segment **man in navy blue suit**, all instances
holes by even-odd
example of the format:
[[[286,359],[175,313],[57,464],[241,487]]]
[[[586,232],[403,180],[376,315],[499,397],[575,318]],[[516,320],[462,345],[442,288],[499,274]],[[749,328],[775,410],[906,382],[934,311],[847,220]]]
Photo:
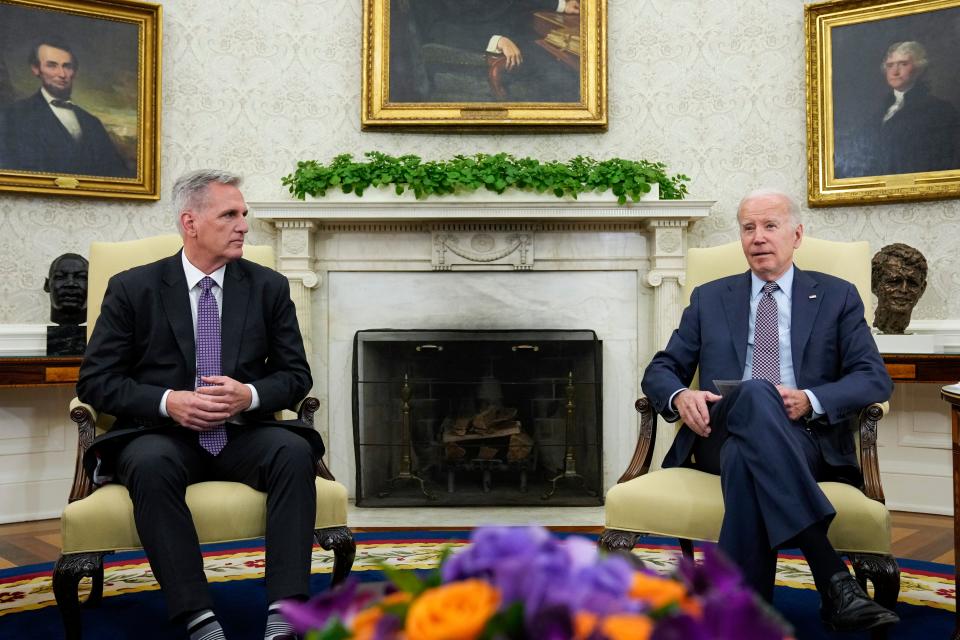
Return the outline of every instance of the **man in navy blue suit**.
[[[821,617],[829,627],[840,630],[859,630],[895,623],[898,617],[866,596],[826,537],[835,510],[817,485],[817,481],[832,480],[859,484],[861,479],[852,434],[847,424],[865,404],[887,400],[893,387],[865,320],[863,304],[853,284],[823,273],[802,271],[793,265],[793,254],[804,238],[797,205],[788,195],[767,189],[750,193],[740,203],[737,216],[743,250],[750,268],[746,273],[719,279],[697,287],[665,349],[656,354],[644,374],[641,386],[659,414],[671,422],[682,419],[684,423],[665,458],[663,467],[689,466],[720,475],[726,509],[718,545],[742,568],[747,581],[767,600],[772,598],[778,547],[795,546],[803,550],[822,598]],[[734,390],[720,396],[715,380],[743,380]],[[700,391],[688,388],[699,367]]]
[[[124,161],[101,121],[71,100],[74,81],[79,68],[79,61],[69,45],[56,39],[45,39],[38,42],[31,50],[29,61],[32,73],[40,80],[41,86],[37,93],[14,103],[0,115],[0,169],[5,169],[62,174],[75,174],[123,178],[135,176],[135,172]]]

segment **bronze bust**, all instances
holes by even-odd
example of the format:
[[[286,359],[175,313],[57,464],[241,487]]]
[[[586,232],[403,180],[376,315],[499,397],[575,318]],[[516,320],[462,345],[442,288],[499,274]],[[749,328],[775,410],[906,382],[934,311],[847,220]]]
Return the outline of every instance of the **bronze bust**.
[[[50,307],[51,321],[58,326],[47,326],[47,356],[81,355],[84,351],[86,340],[86,329],[78,325],[86,322],[88,282],[88,262],[84,257],[74,253],[67,253],[57,257],[52,261],[43,289],[50,294]]]
[[[44,290],[50,294],[51,314],[51,322],[60,325],[77,325],[86,321],[86,311],[88,262],[84,257],[74,253],[65,253],[54,259],[50,266],[49,272],[44,284]]]
[[[927,263],[923,255],[916,249],[901,243],[895,243],[884,247],[872,258],[872,291],[879,299],[874,324],[883,334],[903,334],[909,324],[912,311],[925,290],[927,282]]]

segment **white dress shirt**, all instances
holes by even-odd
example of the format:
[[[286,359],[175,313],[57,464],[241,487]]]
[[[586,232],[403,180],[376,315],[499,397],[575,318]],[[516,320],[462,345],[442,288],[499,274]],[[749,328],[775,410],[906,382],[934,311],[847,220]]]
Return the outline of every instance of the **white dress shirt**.
[[[79,141],[82,137],[82,129],[74,110],[67,107],[56,106],[50,103],[54,100],[60,100],[47,92],[45,88],[41,87],[41,93],[53,113],[64,126],[75,141]],[[69,102],[69,100],[63,100],[63,102]]]
[[[226,266],[221,267],[210,274],[206,274],[189,262],[184,252],[181,252],[182,263],[188,287],[191,309],[195,342],[196,340],[198,305],[202,290],[198,283],[205,277],[210,276],[216,284],[210,289],[217,303],[218,313],[222,315],[223,284]],[[249,411],[257,409],[260,405],[257,390],[252,384],[245,384],[251,390],[251,405],[245,410]],[[161,399],[160,412],[162,416],[169,417],[166,406],[168,396],[173,390],[167,389]],[[238,415],[231,422],[240,422]]]

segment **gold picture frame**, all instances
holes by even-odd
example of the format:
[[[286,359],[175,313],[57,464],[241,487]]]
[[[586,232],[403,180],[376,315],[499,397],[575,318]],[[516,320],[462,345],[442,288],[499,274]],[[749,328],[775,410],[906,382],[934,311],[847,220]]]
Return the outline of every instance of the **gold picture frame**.
[[[960,0],[900,0],[885,2],[857,0],[839,0],[805,6],[808,178],[808,201],[811,206],[853,205],[960,197],[960,78],[955,71],[960,49],[955,30],[960,21]]]
[[[160,79],[161,75],[161,6],[130,0],[0,0],[0,190],[39,194],[159,200]]]
[[[363,0],[362,77],[361,127],[365,129],[464,131],[489,130],[524,130],[601,131],[607,128],[606,0],[566,0],[565,8],[576,4],[580,13],[558,12],[558,0],[540,0],[539,10],[518,10],[510,0]]]

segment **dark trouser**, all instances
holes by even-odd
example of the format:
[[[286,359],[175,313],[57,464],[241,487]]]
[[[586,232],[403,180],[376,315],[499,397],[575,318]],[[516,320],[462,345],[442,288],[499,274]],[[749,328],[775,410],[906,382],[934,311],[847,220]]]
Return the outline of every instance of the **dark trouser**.
[[[268,602],[284,598],[308,595],[313,533],[316,509],[315,464],[310,445],[304,438],[281,427],[231,426],[228,443],[218,456],[213,456],[200,447],[196,433],[183,428],[145,434],[136,438],[124,447],[117,459],[118,478],[127,488],[133,504],[137,530],[154,574],[164,594],[171,619],[191,611],[212,608],[212,601],[207,586],[197,534],[185,501],[186,488],[190,484],[207,480],[223,480],[241,482],[267,494],[266,519],[266,587]]]
[[[707,438],[698,438],[693,451],[697,469],[720,474],[725,508],[719,545],[741,569],[747,582],[763,597],[769,600],[772,595],[776,565],[776,549],[784,545],[800,532],[817,523],[828,524],[836,512],[816,483],[827,471],[814,430],[802,421],[792,421],[788,418],[781,398],[775,387],[767,381],[747,380],[710,408],[711,435]]]

